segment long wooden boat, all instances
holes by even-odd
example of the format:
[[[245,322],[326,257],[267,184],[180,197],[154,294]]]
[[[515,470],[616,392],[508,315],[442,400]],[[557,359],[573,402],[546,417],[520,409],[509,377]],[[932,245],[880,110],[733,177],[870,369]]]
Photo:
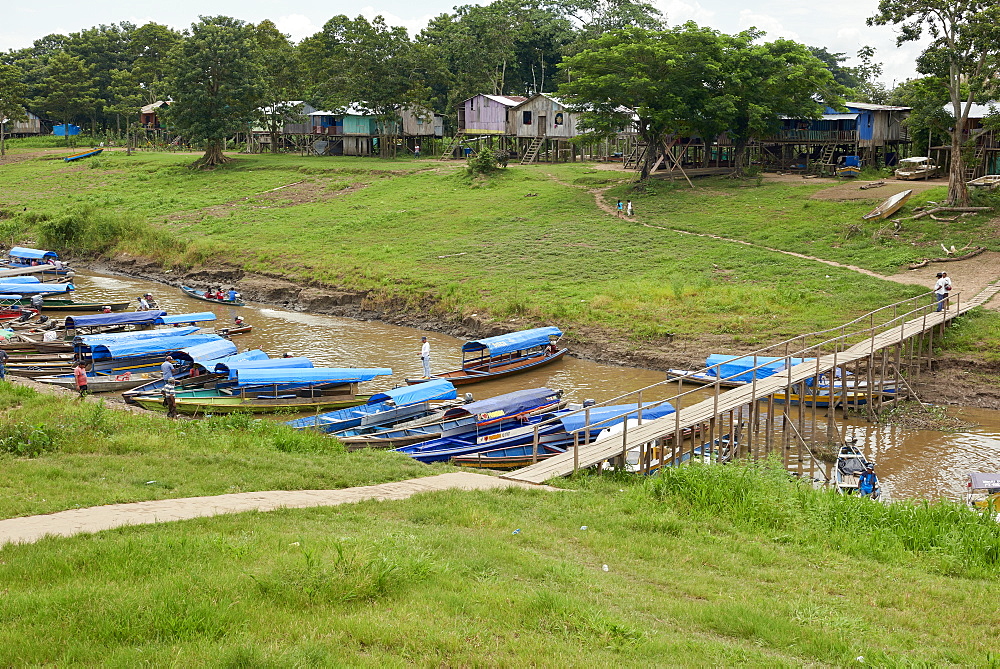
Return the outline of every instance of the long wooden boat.
[[[865,472],[867,467],[873,465],[864,455],[860,448],[850,441],[841,445],[833,472],[836,491],[841,494],[857,494],[859,487],[859,476]],[[878,498],[878,487],[873,498]]]
[[[468,455],[459,456],[452,458],[452,464],[465,467],[501,470],[517,469],[562,453],[566,451],[565,447],[548,444],[539,444],[537,451],[532,444],[528,444],[488,450]]]
[[[969,479],[967,485],[966,502],[971,508],[979,512],[988,511],[994,518],[1000,509],[1000,473],[980,472],[971,472],[967,475]]]
[[[967,182],[967,185],[971,187],[987,190],[991,190],[1000,186],[1000,175],[996,174],[989,174],[973,179]]]
[[[557,327],[545,327],[467,342],[462,346],[463,360],[462,368],[438,374],[432,374],[430,378],[447,380],[456,385],[463,385],[493,379],[531,370],[559,359],[569,351],[565,348],[557,348],[556,343],[563,334]],[[408,384],[416,384],[427,380],[427,378],[405,379]]]
[[[349,393],[328,391],[329,395],[318,392],[301,397],[290,393],[282,393],[272,396],[263,393],[228,396],[211,390],[181,392],[176,394],[176,407],[178,412],[189,415],[207,415],[239,412],[262,413],[283,413],[303,411],[325,411],[362,405],[370,399],[370,395],[360,395]],[[147,409],[156,410],[165,410],[162,397],[147,395],[134,396],[135,403]]]
[[[914,192],[911,188],[892,195],[877,207],[862,217],[865,220],[875,220],[884,219],[898,211]]]
[[[215,334],[225,337],[230,337],[250,333],[254,327],[250,325],[244,325],[242,326],[237,326],[226,328],[219,328],[215,330]]]
[[[72,300],[56,299],[53,299],[44,301],[41,307],[41,311],[56,311],[97,312],[101,312],[105,306],[109,306],[113,312],[124,311],[129,307],[130,302],[105,302],[101,303],[89,302],[77,302]],[[22,298],[16,302],[23,305],[31,305],[30,298]]]
[[[103,152],[103,148],[98,148],[96,149],[91,149],[73,154],[70,155],[63,158],[63,160],[67,162],[81,159],[101,154]]]
[[[906,158],[899,161],[899,167],[894,171],[894,175],[897,180],[911,180],[926,179],[937,175],[940,169],[940,167],[932,162],[930,158],[926,157],[914,157],[912,158]]]
[[[161,377],[160,373],[139,373],[141,374],[107,375],[100,375],[88,374],[88,391],[92,393],[121,392],[140,386]],[[46,376],[35,377],[36,381],[70,389],[76,389],[75,376],[70,375]]]
[[[224,299],[220,300],[213,298],[208,298],[202,293],[193,288],[182,285],[181,290],[189,297],[203,301],[230,306],[245,306],[244,302],[238,300],[232,301]]]

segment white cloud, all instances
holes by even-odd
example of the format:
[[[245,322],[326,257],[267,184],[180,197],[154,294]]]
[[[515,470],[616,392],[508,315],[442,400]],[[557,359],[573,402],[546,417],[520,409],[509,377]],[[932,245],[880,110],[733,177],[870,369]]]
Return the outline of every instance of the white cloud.
[[[426,14],[414,18],[406,19],[394,14],[378,10],[370,6],[366,6],[360,9],[358,13],[370,21],[377,16],[382,16],[388,26],[401,26],[407,29],[410,35],[415,35],[425,28],[430,21],[436,14]]]
[[[697,0],[690,2],[683,0],[659,0],[653,4],[664,13],[669,24],[673,26],[678,26],[688,21],[693,21],[701,25],[710,25],[717,12],[707,9]]]
[[[290,36],[292,41],[297,42],[305,38],[313,35],[322,30],[322,26],[318,26],[312,22],[310,18],[301,14],[290,14],[275,19],[274,22],[279,31]]]
[[[782,38],[798,41],[802,41],[798,34],[794,31],[785,28],[781,21],[774,17],[764,14],[757,13],[747,9],[742,9],[739,14],[738,24],[741,31],[754,27],[766,32],[765,39],[770,40]]]

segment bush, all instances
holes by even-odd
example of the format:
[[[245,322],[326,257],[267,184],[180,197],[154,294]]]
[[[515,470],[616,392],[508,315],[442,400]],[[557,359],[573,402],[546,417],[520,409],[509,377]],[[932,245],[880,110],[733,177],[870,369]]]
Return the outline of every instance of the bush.
[[[479,152],[468,159],[467,169],[470,174],[478,174],[487,175],[495,173],[507,167],[509,156],[505,151],[495,151],[489,147],[484,147]]]

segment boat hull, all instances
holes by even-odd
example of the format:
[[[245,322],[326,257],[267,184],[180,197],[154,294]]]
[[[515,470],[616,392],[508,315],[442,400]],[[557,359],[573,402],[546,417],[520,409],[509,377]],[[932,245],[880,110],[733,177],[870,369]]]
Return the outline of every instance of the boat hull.
[[[199,415],[241,412],[260,413],[275,413],[320,410],[330,410],[357,406],[366,402],[370,395],[358,395],[351,397],[315,398],[292,398],[284,400],[264,400],[248,398],[218,396],[214,397],[176,398],[177,412],[188,415]],[[165,411],[162,396],[150,395],[133,397],[135,403],[147,409],[158,411]]]
[[[456,385],[465,385],[504,377],[538,368],[561,358],[569,351],[564,347],[554,353],[531,356],[523,361],[517,361],[504,365],[495,366],[491,368],[486,365],[465,368],[439,374],[433,374],[429,377],[410,379],[406,379],[406,383],[411,385],[424,382],[430,379],[445,379]]]
[[[241,301],[218,300],[218,299],[204,297],[204,295],[193,289],[182,285],[181,289],[184,294],[191,298],[220,305],[231,306],[245,306],[245,303]]]

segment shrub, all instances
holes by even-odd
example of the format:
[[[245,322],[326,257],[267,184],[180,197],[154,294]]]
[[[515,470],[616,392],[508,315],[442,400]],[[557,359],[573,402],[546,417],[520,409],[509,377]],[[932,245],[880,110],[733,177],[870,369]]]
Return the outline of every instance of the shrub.
[[[509,157],[506,152],[499,152],[495,151],[489,147],[484,147],[476,154],[469,158],[467,168],[468,172],[473,175],[478,174],[487,175],[495,173],[502,169],[506,168]]]

